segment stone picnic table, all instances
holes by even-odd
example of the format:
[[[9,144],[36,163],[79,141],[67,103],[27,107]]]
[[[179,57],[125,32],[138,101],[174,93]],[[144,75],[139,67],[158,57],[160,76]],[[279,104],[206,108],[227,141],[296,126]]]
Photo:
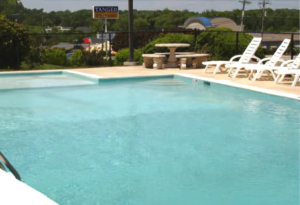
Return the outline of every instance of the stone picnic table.
[[[170,55],[168,61],[168,63],[164,66],[167,68],[178,68],[178,65],[177,60],[175,56],[175,52],[178,47],[189,47],[190,45],[191,44],[179,43],[168,43],[164,44],[155,44],[156,47],[167,47],[170,51]]]

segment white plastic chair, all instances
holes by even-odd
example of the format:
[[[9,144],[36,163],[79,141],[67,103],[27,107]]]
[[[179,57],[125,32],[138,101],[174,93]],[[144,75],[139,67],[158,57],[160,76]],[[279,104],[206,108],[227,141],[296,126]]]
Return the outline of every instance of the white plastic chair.
[[[278,83],[282,81],[286,76],[286,75],[290,75],[294,76],[294,80],[292,84],[292,87],[295,87],[300,78],[300,53],[296,58],[295,60],[286,61],[287,67],[282,68],[275,71],[273,72],[277,73],[277,77],[275,81],[275,83]],[[288,64],[289,63],[291,64]]]
[[[254,75],[253,81],[255,81],[257,77],[258,77],[266,70],[270,70],[275,80],[275,76],[271,68],[278,65],[279,63],[285,61],[281,59],[282,56],[288,47],[289,43],[290,43],[290,39],[285,39],[278,48],[271,58],[265,58],[261,60],[256,64],[233,64],[235,65],[229,64],[225,65],[226,68],[230,68],[230,70],[228,73],[228,77],[230,77],[231,73],[234,69],[236,69],[233,75],[232,76],[233,79],[236,78],[236,77],[242,69],[246,69],[247,75],[248,73],[248,71],[251,70],[251,72],[248,78],[249,79],[254,73],[254,71],[257,71],[257,75],[255,77]],[[267,62],[264,64],[262,63]]]
[[[254,58],[259,61],[260,59],[254,55],[259,46],[261,42],[262,38],[258,37],[260,38],[253,38],[252,40],[242,55],[238,55],[234,56],[228,61],[211,61],[203,62],[204,66],[205,64],[206,66],[203,72],[205,73],[209,67],[209,66],[216,65],[215,70],[214,68],[213,74],[216,74],[218,70],[222,71],[221,68],[222,65],[229,64],[237,64],[235,63],[242,64],[249,63],[252,58]],[[238,58],[240,58],[239,61],[233,61]],[[227,71],[227,68],[226,69]]]
[[[274,80],[275,80],[276,77],[273,71],[284,67],[284,63],[283,65],[279,67],[278,64],[285,61],[281,59],[281,58],[284,53],[288,47],[289,44],[291,40],[289,39],[285,39],[276,51],[271,58],[266,58],[261,60],[258,64],[254,65],[247,65],[245,66],[246,70],[251,70],[251,72],[248,78],[249,79],[253,76],[252,82],[253,81],[254,81],[258,78],[260,78],[265,71],[266,71],[269,76],[271,75],[268,73],[271,73]],[[268,61],[264,64],[262,63],[266,61]],[[256,70],[256,74],[254,76],[254,73]],[[233,75],[237,75],[237,73],[236,73]]]

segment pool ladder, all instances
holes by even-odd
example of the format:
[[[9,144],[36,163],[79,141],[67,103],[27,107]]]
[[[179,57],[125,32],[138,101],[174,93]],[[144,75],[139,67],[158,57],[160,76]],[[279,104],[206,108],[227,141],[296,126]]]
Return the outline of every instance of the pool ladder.
[[[8,168],[10,172],[14,175],[15,178],[21,181],[22,181],[21,177],[17,171],[11,164],[4,155],[0,152],[0,169],[4,170],[6,173],[6,168]]]

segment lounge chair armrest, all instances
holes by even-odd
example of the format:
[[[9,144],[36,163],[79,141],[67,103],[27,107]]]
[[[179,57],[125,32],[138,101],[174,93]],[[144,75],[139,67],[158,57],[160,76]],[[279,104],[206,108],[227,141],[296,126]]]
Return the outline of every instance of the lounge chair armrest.
[[[242,55],[235,55],[237,56],[233,56],[230,60],[231,63],[234,59],[242,57]]]
[[[262,60],[260,58],[256,56],[252,56],[252,58],[257,60],[258,62]]]
[[[258,63],[258,65],[262,65],[264,63],[262,62],[268,61],[272,58],[263,58],[265,59],[261,59]]]
[[[285,61],[279,66],[282,67],[286,66],[294,61],[295,60],[288,60],[286,61]]]

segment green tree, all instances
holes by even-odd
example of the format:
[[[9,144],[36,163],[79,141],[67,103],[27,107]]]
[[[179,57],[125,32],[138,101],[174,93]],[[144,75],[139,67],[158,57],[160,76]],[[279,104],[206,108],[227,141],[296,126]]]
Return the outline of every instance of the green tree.
[[[42,66],[45,60],[45,51],[40,47],[36,47],[38,48],[32,48],[25,58],[24,61],[29,68],[30,69],[36,69],[40,68],[41,64]]]
[[[142,18],[136,18],[138,19],[134,19],[134,29],[137,31],[144,30],[148,30],[148,29],[150,26],[150,24],[146,19]]]
[[[74,66],[79,66],[83,64],[83,54],[81,50],[77,50],[71,55],[69,60],[71,65]]]
[[[65,51],[60,49],[56,49],[54,50],[46,50],[45,53],[45,63],[49,64],[56,65],[66,66],[68,63],[67,57]]]
[[[53,27],[54,25],[53,21],[49,20],[51,19],[47,19],[43,22],[43,26],[46,27]]]
[[[189,48],[178,48],[177,51],[193,51],[194,49],[194,37],[193,35],[178,33],[170,33],[168,34],[161,34],[155,39],[146,45],[143,49],[143,53],[147,53],[164,52],[168,52],[168,49],[166,48],[161,48],[155,47],[155,44],[164,43],[187,43],[191,45]]]
[[[297,32],[299,30],[296,26],[292,28],[291,31],[293,32]]]
[[[196,42],[195,49],[201,52],[205,53],[209,53],[213,60],[228,60],[233,56],[237,55],[236,50],[236,34],[229,32],[232,29],[222,27],[218,27],[209,30],[209,32],[204,32],[198,35]],[[253,37],[251,35],[244,33],[239,33],[239,41],[238,54],[242,54],[251,41]],[[261,49],[256,52],[256,56],[261,57],[259,58],[265,57]]]
[[[129,58],[129,48],[125,48],[125,49],[118,50],[120,51],[115,55],[114,60],[114,65],[123,65],[125,61],[127,61]],[[134,51],[134,56],[135,60],[141,64],[143,62],[142,53],[140,50],[136,49]]]
[[[276,29],[272,26],[267,29],[269,32],[274,32],[275,30]]]
[[[35,25],[36,22],[35,21],[33,18],[28,18],[24,20],[22,24],[25,26]]]
[[[20,67],[21,61],[23,60],[30,50],[30,44],[29,37],[26,31],[26,28],[23,26],[14,22],[10,21],[3,16],[0,16],[0,29],[2,36],[0,40],[0,68],[12,68],[19,69]]]
[[[87,20],[89,27],[90,31],[93,32],[98,32],[103,30],[103,28],[104,22],[102,21],[90,19]]]

